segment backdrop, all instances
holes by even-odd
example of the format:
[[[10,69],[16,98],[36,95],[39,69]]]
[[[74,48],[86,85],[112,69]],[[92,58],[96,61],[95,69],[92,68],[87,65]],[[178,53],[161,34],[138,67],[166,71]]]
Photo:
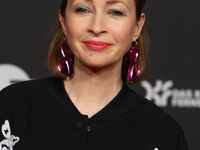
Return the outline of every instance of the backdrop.
[[[175,119],[181,125],[184,130],[189,146],[191,150],[200,150],[200,85],[199,87],[200,79],[200,43],[200,1],[198,0],[148,0],[145,9],[147,26],[150,38],[150,57],[146,79],[141,82],[134,85],[130,85],[130,87],[154,102]],[[29,1],[25,0],[7,1],[0,1],[0,89],[10,84],[26,80],[51,76],[47,67],[47,57],[48,47],[53,35],[48,36],[49,32],[57,25],[58,19],[58,9],[61,1],[45,0],[39,0]]]

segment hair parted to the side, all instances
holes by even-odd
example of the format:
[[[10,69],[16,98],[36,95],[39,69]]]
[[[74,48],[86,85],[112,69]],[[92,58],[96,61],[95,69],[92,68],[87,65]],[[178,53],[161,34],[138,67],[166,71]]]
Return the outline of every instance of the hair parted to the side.
[[[60,72],[59,71],[57,68],[58,63],[62,57],[60,50],[62,45],[65,41],[64,40],[64,35],[61,24],[59,22],[57,27],[53,30],[56,31],[56,34],[53,40],[50,45],[49,49],[48,58],[48,65],[51,72],[55,75],[63,79],[67,78],[67,75]],[[146,62],[148,59],[148,51],[149,39],[148,34],[144,23],[144,26],[139,37],[137,41],[137,47],[139,55],[138,59],[137,61],[140,69],[140,73],[138,77],[133,78],[133,83],[134,83],[141,80],[144,76],[146,71]],[[124,57],[122,67],[122,79],[125,80],[126,80],[127,76],[127,72],[129,67],[130,62],[128,54],[128,52],[126,53]],[[137,20],[139,20],[144,6],[146,2],[146,0],[134,0],[136,5],[136,14]],[[67,4],[67,0],[62,0],[61,6],[60,7],[60,11],[62,16],[65,17],[65,12]],[[73,58],[74,56],[72,55],[72,61],[73,63]]]

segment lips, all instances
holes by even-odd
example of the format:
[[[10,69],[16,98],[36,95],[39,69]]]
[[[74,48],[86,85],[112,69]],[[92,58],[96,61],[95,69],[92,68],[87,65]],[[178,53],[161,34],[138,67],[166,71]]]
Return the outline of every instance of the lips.
[[[101,51],[106,49],[112,46],[112,44],[104,42],[98,41],[84,41],[83,43],[90,49],[96,51]]]

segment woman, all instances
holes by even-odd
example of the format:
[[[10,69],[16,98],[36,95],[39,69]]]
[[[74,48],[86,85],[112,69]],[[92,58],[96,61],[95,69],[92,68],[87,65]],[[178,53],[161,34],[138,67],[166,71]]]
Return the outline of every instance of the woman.
[[[178,124],[165,113],[152,103],[128,88],[125,82],[125,76],[132,83],[141,79],[145,71],[146,47],[147,38],[144,28],[145,16],[142,10],[145,0],[69,0],[63,0],[60,8],[59,15],[60,22],[58,28],[57,33],[50,47],[49,56],[50,69],[57,77],[26,82],[10,86],[0,92],[1,106],[1,112],[0,123],[2,123],[2,132],[0,145],[2,149],[42,149],[63,149],[78,150],[82,149],[91,150],[123,150],[188,150],[187,144],[182,130]]]

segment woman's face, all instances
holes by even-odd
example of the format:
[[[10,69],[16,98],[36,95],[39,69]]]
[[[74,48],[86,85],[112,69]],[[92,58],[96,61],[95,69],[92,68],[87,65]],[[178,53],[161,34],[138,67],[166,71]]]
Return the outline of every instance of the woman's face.
[[[123,57],[130,47],[132,42],[137,40],[140,34],[145,18],[144,14],[141,15],[141,19],[138,21],[136,21],[136,9],[135,5],[134,0],[68,0],[64,19],[60,14],[60,21],[62,25],[63,31],[67,38],[68,43],[75,57],[75,63],[77,60],[81,64],[88,67],[95,68],[103,68],[107,66],[115,65],[119,65],[121,68]]]

